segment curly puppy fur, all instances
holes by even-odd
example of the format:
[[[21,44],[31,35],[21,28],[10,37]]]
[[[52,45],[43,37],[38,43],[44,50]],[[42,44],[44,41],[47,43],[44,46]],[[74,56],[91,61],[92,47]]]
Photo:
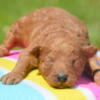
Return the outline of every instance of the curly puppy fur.
[[[94,56],[96,52],[96,48],[94,46],[90,46],[90,43],[88,37],[88,33],[85,24],[74,16],[69,13],[61,8],[56,8],[50,7],[48,8],[42,8],[35,11],[19,19],[12,25],[10,30],[7,36],[0,47],[0,56],[6,56],[13,47],[18,46],[25,48],[21,53],[15,68],[9,73],[3,76],[1,79],[4,84],[15,84],[21,81],[34,67],[38,67],[41,73],[44,78],[50,85],[58,88],[62,88],[69,87],[75,85],[75,84],[81,75],[85,68],[85,66],[88,62],[90,57]]]

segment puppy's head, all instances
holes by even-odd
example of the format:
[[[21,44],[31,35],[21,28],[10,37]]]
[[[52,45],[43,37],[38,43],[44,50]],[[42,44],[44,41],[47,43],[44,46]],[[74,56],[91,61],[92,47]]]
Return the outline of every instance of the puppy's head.
[[[77,81],[82,73],[84,69],[87,59],[86,60],[87,56],[86,58],[87,55],[90,56],[87,54],[89,49],[90,49],[90,47],[82,48],[77,48],[70,46],[68,46],[70,47],[64,50],[61,50],[61,49],[49,52],[47,55],[45,55],[40,64],[40,68],[39,66],[40,71],[43,76],[51,86],[58,88],[64,88],[74,86]],[[94,53],[92,54],[91,55],[91,56],[95,54]]]

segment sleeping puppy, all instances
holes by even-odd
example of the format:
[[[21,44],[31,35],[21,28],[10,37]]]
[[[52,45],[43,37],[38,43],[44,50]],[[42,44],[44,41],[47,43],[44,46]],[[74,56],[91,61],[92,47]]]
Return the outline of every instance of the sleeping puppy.
[[[15,84],[21,81],[33,68],[38,67],[39,70],[44,78],[51,86],[59,88],[64,88],[74,86],[77,81],[80,77],[82,73],[86,68],[86,64],[89,63],[90,59],[94,57],[96,53],[97,49],[96,47],[90,45],[88,34],[85,24],[74,16],[69,13],[61,8],[56,8],[51,7],[47,8],[42,8],[35,11],[19,19],[12,25],[10,30],[0,47],[0,57],[8,55],[9,51],[13,48],[17,46],[19,46],[25,48],[22,52],[14,69],[9,73],[5,75],[1,78],[1,81],[5,84]],[[98,71],[99,74],[95,74],[98,78],[96,82],[98,83],[98,80],[100,80],[100,74]],[[92,67],[90,66],[91,70],[94,71],[99,68]]]

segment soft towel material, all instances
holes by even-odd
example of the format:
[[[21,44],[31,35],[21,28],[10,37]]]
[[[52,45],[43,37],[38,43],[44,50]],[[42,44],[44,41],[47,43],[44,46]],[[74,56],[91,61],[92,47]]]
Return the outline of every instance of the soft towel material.
[[[33,70],[23,81],[18,84],[14,85],[5,85],[0,82],[0,100],[100,100],[100,94],[99,96],[100,91],[100,87],[98,86],[93,82],[87,79],[86,77],[82,76],[75,87],[71,88],[63,89],[57,89],[53,88],[50,86],[48,84],[39,73],[38,70]],[[0,77],[4,74],[8,73],[10,71],[14,68],[16,63],[19,56],[19,52],[22,52],[18,50],[15,50],[10,52],[9,56],[0,58]]]

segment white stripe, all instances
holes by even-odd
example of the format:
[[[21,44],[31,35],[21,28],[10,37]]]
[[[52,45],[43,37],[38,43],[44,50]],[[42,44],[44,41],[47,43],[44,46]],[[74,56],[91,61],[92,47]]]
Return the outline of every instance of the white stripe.
[[[92,92],[87,88],[80,87],[76,87],[75,89],[80,90],[85,96],[87,100],[96,100],[96,99]]]
[[[100,51],[97,51],[96,56],[99,57],[100,57]]]
[[[0,67],[0,71],[2,72],[3,70],[4,74],[5,74],[9,72],[11,72],[1,66]]]

